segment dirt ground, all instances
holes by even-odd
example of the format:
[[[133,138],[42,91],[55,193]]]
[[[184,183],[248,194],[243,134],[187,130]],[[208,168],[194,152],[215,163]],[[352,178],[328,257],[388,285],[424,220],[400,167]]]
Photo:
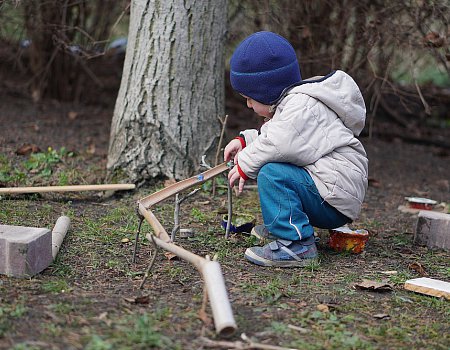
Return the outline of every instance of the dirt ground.
[[[169,349],[238,348],[241,333],[262,344],[305,349],[448,349],[450,345],[450,307],[448,301],[411,293],[403,289],[404,280],[424,275],[450,281],[449,253],[418,247],[412,241],[416,215],[398,211],[406,196],[418,196],[449,203],[450,159],[448,149],[422,144],[405,143],[401,138],[387,139],[363,136],[362,140],[370,161],[370,185],[362,212],[354,227],[368,229],[371,237],[363,254],[334,253],[327,245],[328,232],[319,230],[320,263],[305,269],[275,269],[256,267],[243,259],[244,249],[256,243],[246,235],[234,235],[227,242],[221,234],[220,219],[226,207],[226,195],[221,191],[213,198],[208,191],[202,191],[182,206],[181,224],[194,230],[194,236],[176,241],[200,255],[218,254],[238,326],[236,334],[228,340],[215,336],[209,306],[201,313],[203,287],[199,275],[188,263],[165,256],[161,251],[143,290],[139,288],[151,255],[151,244],[142,241],[136,265],[131,260],[137,221],[134,208],[136,200],[151,193],[162,184],[110,196],[100,196],[94,193],[72,194],[54,194],[0,197],[0,224],[19,225],[50,228],[62,213],[71,216],[72,226],[56,261],[42,273],[30,279],[17,279],[0,276],[0,349]],[[75,153],[56,166],[58,174],[78,183],[97,183],[103,180],[113,105],[72,105],[47,100],[35,106],[26,96],[4,88],[0,93],[0,152],[3,168],[20,166],[30,155],[17,155],[15,151],[27,144],[36,145],[43,153],[50,147],[58,151],[62,146]],[[247,189],[234,203],[235,211],[252,214],[261,222],[256,189]],[[393,290],[385,292],[359,290],[354,287],[364,279],[389,283]],[[3,181],[2,186],[46,184],[50,181],[32,172],[19,181]],[[157,214],[168,228],[172,223],[172,202],[160,205]],[[229,113],[233,115],[229,137],[241,126],[235,107],[229,107]],[[450,140],[449,129],[429,129],[429,133],[439,139]],[[393,127],[380,120],[374,123],[377,131]],[[144,225],[144,233],[150,229]]]

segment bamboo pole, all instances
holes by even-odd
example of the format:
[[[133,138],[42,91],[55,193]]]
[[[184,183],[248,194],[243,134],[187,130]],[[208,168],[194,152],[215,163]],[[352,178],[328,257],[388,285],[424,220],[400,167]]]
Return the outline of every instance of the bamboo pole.
[[[70,218],[66,216],[63,216],[59,217],[52,231],[52,255],[53,259],[55,259],[58,253],[60,248],[69,228],[70,224]]]
[[[237,328],[226,289],[224,280],[219,263],[199,256],[173,243],[167,232],[151,211],[150,207],[169,197],[197,184],[201,183],[228,170],[226,163],[221,164],[201,174],[179,182],[172,185],[138,201],[138,211],[152,227],[154,232],[146,235],[146,237],[160,247],[193,264],[202,276],[206,287],[214,319],[215,328],[217,333],[223,335],[228,336],[234,333]]]
[[[146,209],[160,202],[165,199],[191,187],[202,183],[222,173],[228,169],[227,163],[223,163],[202,173],[198,175],[178,182],[161,190],[139,200],[139,201]]]
[[[194,265],[202,276],[205,284],[213,315],[216,332],[221,335],[228,336],[232,334],[236,331],[237,327],[232,311],[220,265],[217,261],[212,261],[199,256],[171,242],[165,241],[151,234],[146,234],[147,239],[152,240],[160,247],[176,255],[182,259]]]
[[[0,194],[13,194],[34,193],[57,192],[70,192],[93,191],[107,191],[128,190],[135,189],[136,186],[133,184],[101,184],[99,185],[81,185],[59,186],[25,187],[20,187],[0,188]]]

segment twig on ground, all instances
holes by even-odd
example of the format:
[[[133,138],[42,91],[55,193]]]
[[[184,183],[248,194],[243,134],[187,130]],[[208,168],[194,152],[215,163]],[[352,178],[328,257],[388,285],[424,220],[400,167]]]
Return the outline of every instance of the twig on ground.
[[[203,337],[199,338],[203,341],[203,346],[211,348],[221,348],[243,350],[257,349],[264,350],[299,350],[292,348],[288,348],[272,345],[254,342],[252,341],[244,333],[240,336],[244,341],[216,341]]]
[[[207,163],[206,162],[206,155],[203,155],[201,159],[201,161],[200,166],[201,166],[207,169],[211,169],[212,167]]]
[[[136,263],[137,252],[138,246],[139,237],[144,217],[138,213],[139,219],[138,229],[135,236],[135,241],[133,255],[133,263]]]
[[[158,251],[158,247],[155,241],[154,240],[153,235],[151,235],[154,248],[153,255],[148,267],[144,275],[144,277],[139,288],[140,289],[142,289],[146,281],[155,262]]]
[[[223,119],[219,117],[218,118],[220,122],[222,127],[220,136],[216,153],[215,160],[215,164],[213,165],[217,166],[218,164],[221,151],[221,148],[227,123],[228,118],[227,114]],[[215,179],[216,178],[212,179],[212,194],[213,198],[215,196],[216,188],[216,183]]]
[[[175,196],[174,220],[174,227],[172,230],[171,234],[171,238],[172,242],[174,241],[176,233],[180,230],[179,217],[180,207],[182,202],[183,202],[187,199],[192,196],[200,190],[201,189],[197,188],[185,196],[180,199],[179,200],[179,196],[178,192]],[[202,158],[202,163],[204,160],[202,156]]]
[[[206,311],[206,309],[208,301],[208,295],[206,285],[203,286],[203,291],[202,304],[200,309],[198,313],[199,317],[204,324],[208,327],[212,324],[212,320],[211,319],[208,315]]]

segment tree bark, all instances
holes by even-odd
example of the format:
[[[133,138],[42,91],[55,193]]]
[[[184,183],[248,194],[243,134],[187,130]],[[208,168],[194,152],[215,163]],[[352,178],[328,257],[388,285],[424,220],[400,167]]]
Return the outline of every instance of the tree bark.
[[[217,117],[224,114],[224,64],[223,47],[226,30],[226,0],[190,0],[156,1],[132,0],[128,43],[121,85],[117,99],[112,123],[107,167],[110,173],[120,169],[134,182],[143,182],[159,176],[178,179],[189,177],[197,170],[203,154],[213,155],[220,130],[220,126]]]

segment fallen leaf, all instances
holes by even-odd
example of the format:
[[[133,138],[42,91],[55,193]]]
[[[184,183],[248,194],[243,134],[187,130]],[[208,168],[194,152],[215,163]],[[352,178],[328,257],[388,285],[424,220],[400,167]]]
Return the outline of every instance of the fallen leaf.
[[[298,331],[303,334],[305,334],[309,332],[308,329],[301,327],[289,324],[287,327],[290,329]]]
[[[409,264],[408,268],[417,272],[423,277],[424,276],[428,276],[428,274],[424,268],[420,263],[416,262]]]
[[[130,241],[129,238],[123,238],[122,240],[121,238],[121,243],[128,243]]]
[[[439,33],[433,31],[431,32],[430,32],[424,36],[423,41],[425,45],[437,48],[441,47],[444,45],[445,41],[444,37],[441,37]]]
[[[131,303],[132,304],[149,304],[150,300],[149,295],[145,295],[143,296],[139,296],[132,298],[128,298],[124,297],[123,299],[127,302]]]
[[[18,149],[16,150],[16,154],[19,155],[28,155],[32,153],[37,153],[41,151],[39,147],[37,145],[33,144],[25,144]]]
[[[93,143],[91,143],[88,147],[86,151],[89,154],[95,154],[96,150],[96,145]]]
[[[97,318],[100,320],[102,320],[106,318],[108,314],[108,312],[104,312],[100,314]]]
[[[111,326],[112,322],[113,321],[107,318],[108,314],[108,312],[104,312],[102,313],[96,318],[104,322],[107,326]]]
[[[36,89],[33,89],[31,94],[33,102],[36,103],[40,101],[41,97],[40,90],[35,88]]]
[[[74,111],[70,111],[69,110],[68,115],[69,120],[75,120],[77,118],[78,114],[78,113]]]
[[[384,313],[380,313],[378,314],[374,314],[373,317],[379,319],[390,319],[390,315]]]
[[[203,323],[208,327],[211,326],[212,322],[211,318],[209,317],[204,309],[205,308],[201,308],[198,313],[198,316]]]
[[[325,304],[318,304],[316,307],[319,311],[324,312],[326,313],[330,311],[329,308],[329,306]]]
[[[380,188],[381,186],[381,184],[377,179],[369,177],[368,180],[368,185],[369,187]]]
[[[392,291],[393,289],[392,285],[389,284],[384,282],[379,282],[371,280],[363,280],[363,282],[355,284],[354,287],[358,289],[365,290],[367,290],[379,292],[385,292]]]
[[[295,302],[287,301],[286,304],[287,304],[298,309],[306,307],[308,304],[307,302],[303,301],[299,301]]]
[[[170,252],[165,252],[164,255],[168,260],[173,260],[177,258],[177,255]]]

